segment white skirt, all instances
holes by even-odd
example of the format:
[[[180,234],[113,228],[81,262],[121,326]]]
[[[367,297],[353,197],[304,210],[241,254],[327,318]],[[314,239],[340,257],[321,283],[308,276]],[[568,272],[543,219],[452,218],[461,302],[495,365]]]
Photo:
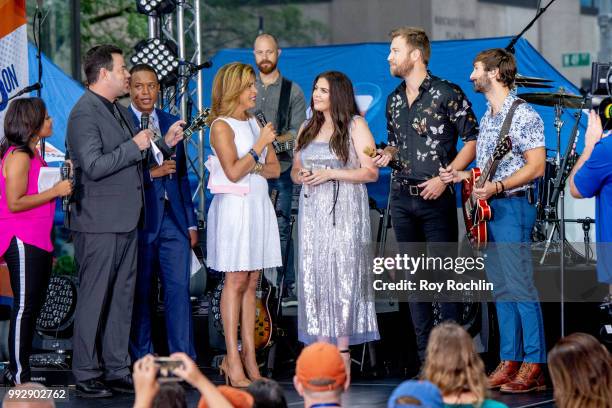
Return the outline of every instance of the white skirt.
[[[268,194],[268,187],[267,180],[259,175],[250,175],[250,192],[244,196],[232,194],[215,194],[208,211],[207,220],[207,266],[212,269],[223,272],[251,271],[282,266],[282,261],[279,235],[276,214]]]

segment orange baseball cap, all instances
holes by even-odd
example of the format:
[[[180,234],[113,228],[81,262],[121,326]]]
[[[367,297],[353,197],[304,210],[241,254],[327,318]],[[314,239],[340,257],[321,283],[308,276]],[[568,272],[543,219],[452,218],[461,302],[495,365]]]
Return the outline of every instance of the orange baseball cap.
[[[252,408],[254,404],[254,398],[247,392],[226,385],[222,385],[217,387],[217,388],[230,403],[234,408]],[[203,396],[198,403],[198,408],[209,408]]]
[[[321,342],[316,342],[304,348],[297,360],[296,367],[296,375],[298,380],[304,388],[313,391],[325,391],[334,390],[343,387],[347,379],[346,368],[343,360],[338,349],[335,345]]]

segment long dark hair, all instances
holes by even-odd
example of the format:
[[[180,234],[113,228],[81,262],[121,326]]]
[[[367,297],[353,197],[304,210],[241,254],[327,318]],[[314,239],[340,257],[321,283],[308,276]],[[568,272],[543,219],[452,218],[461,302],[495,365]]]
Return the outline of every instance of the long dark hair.
[[[313,82],[313,91],[317,81],[321,78],[325,78],[329,83],[330,114],[334,126],[334,130],[329,143],[330,148],[342,162],[347,163],[349,156],[349,127],[353,117],[359,114],[351,81],[345,74],[337,71],[328,71],[318,75]],[[297,150],[300,151],[311,143],[316,137],[320,131],[325,120],[323,112],[315,111],[312,96],[310,105],[313,115],[306,125],[301,134],[298,141]]]
[[[0,157],[3,157],[9,147],[15,146],[17,150],[25,152],[31,157],[34,157],[34,151],[30,148],[29,143],[43,125],[47,114],[47,110],[44,102],[41,98],[22,98],[13,100],[9,106],[4,119],[4,134],[5,138],[0,145]]]

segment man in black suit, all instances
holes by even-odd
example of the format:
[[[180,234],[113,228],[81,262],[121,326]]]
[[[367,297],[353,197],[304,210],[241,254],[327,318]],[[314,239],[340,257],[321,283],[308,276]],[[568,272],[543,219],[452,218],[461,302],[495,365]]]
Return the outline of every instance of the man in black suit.
[[[143,212],[143,198],[142,161],[146,161],[153,134],[149,129],[137,131],[126,108],[116,103],[116,99],[129,91],[129,75],[120,49],[111,45],[101,45],[88,50],[83,64],[89,87],[70,112],[67,131],[67,148],[74,167],[75,187],[68,221],[74,237],[75,259],[79,276],[79,283],[73,342],[73,373],[77,382],[77,392],[79,396],[91,398],[113,396],[110,389],[120,392],[133,392],[128,349],[136,274],[137,250],[137,228]],[[157,144],[167,158],[173,154],[173,148],[182,138],[181,121],[177,121]]]

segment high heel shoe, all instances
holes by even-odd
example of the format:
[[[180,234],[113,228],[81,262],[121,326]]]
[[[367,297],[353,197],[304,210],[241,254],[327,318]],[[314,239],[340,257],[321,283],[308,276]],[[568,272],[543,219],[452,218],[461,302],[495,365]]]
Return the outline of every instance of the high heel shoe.
[[[340,354],[345,364],[346,373],[350,385],[351,375],[351,364],[352,362],[350,354],[350,349],[343,349],[345,350],[340,350]]]
[[[220,375],[223,375],[225,379],[225,384],[237,388],[246,388],[250,385],[251,381],[249,381],[246,377],[240,380],[234,381],[229,374],[229,368],[227,365],[225,356],[223,358],[220,365],[219,364]]]
[[[243,366],[246,371],[246,374],[248,378],[251,382],[263,378],[259,370],[259,366],[257,364],[257,373],[256,375],[252,375],[247,364],[246,365],[246,360],[245,355],[241,352],[240,351],[240,355]]]

